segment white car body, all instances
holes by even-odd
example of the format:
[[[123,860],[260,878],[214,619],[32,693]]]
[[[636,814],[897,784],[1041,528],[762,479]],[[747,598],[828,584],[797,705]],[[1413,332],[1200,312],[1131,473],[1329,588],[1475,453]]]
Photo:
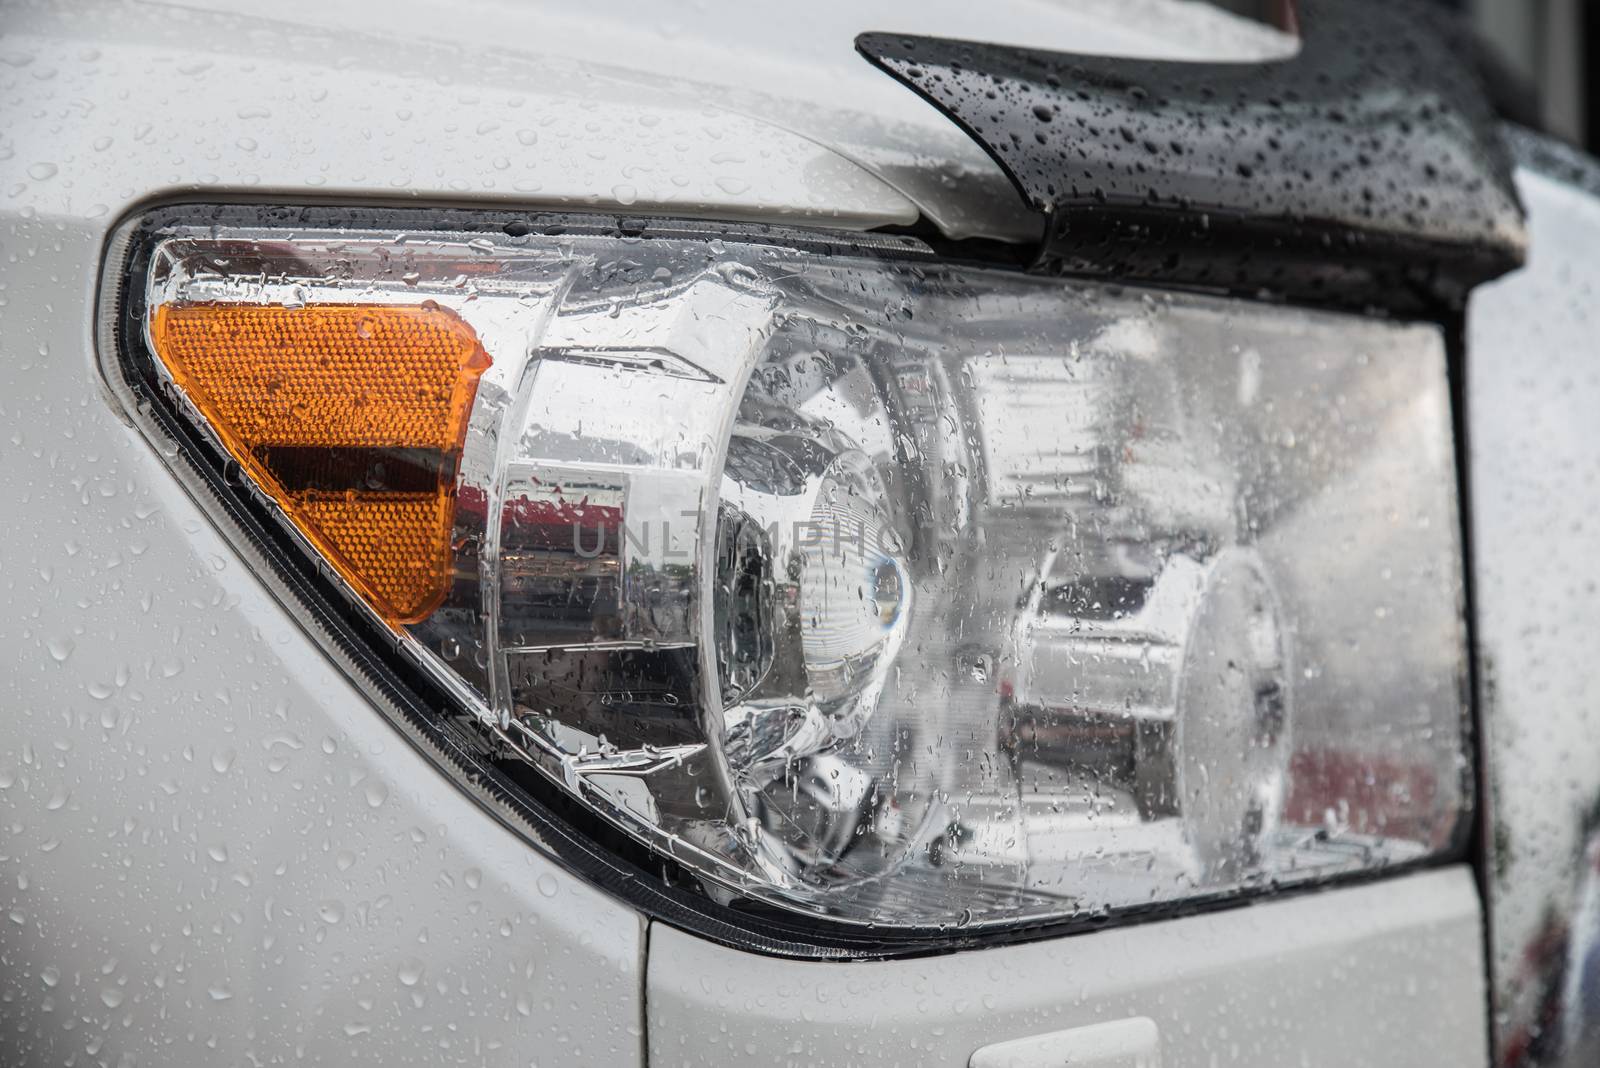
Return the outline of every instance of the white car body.
[[[261,582],[108,400],[95,353],[103,255],[109,232],[136,207],[170,199],[486,205],[633,211],[860,229],[930,220],[950,237],[1026,238],[1031,223],[1000,169],[954,125],[852,52],[856,32],[895,29],[1121,55],[1242,59],[1284,54],[1284,38],[1197,4],[1151,0],[896,7],[839,3],[614,10],[493,3],[476,7],[406,0],[371,8],[293,0],[10,6],[0,11],[0,479],[12,518],[0,552],[0,646],[9,650],[0,711],[0,1064],[962,1064],[994,1044],[1044,1036],[971,1063],[1053,1064],[1098,1049],[1096,1065],[1483,1064],[1489,1056],[1481,905],[1470,867],[1461,864],[1234,909],[1056,939],[897,962],[799,962],[738,952],[656,923],[589,885],[489,816],[385,720]],[[1110,1034],[1091,1025],[1147,1020]]]

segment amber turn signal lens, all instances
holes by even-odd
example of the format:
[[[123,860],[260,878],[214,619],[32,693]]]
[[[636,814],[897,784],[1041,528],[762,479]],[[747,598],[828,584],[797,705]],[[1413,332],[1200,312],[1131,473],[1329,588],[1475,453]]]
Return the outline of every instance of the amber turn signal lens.
[[[440,604],[450,584],[456,471],[479,378],[491,363],[472,328],[453,312],[435,305],[326,304],[298,306],[210,303],[159,307],[151,323],[154,352],[244,470],[275,501],[340,574],[392,624],[422,621]]]

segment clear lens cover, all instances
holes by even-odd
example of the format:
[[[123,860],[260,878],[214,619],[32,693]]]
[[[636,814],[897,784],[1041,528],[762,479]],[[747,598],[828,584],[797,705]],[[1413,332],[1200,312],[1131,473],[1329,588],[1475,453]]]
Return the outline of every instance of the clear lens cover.
[[[1449,847],[1465,810],[1464,628],[1450,415],[1442,342],[1436,329],[1209,298],[1052,281],[910,257],[708,238],[176,229],[159,240],[145,286],[151,321],[193,307],[414,307],[469,328],[488,360],[470,359],[471,403],[458,450],[422,459],[410,439],[328,429],[328,415],[279,405],[273,427],[318,419],[319,433],[268,442],[247,471],[301,541],[364,604],[363,569],[406,567],[407,537],[342,552],[284,487],[304,469],[315,500],[404,493],[422,465],[449,493],[448,578],[424,617],[373,616],[512,755],[702,880],[706,890],[854,923],[916,928],[1033,922],[1323,877],[1422,858]],[[217,427],[214,405],[151,333],[154,361],[187,412],[228,448],[267,431]],[[317,349],[319,373],[367,366],[361,315],[322,315],[315,329],[355,333]],[[347,406],[360,429],[389,395],[363,370]],[[261,351],[307,343],[277,332]]]

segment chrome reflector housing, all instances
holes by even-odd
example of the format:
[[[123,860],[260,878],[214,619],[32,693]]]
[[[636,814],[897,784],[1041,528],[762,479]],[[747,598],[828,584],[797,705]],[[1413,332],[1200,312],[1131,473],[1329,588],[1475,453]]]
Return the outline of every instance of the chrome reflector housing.
[[[449,591],[425,619],[370,621],[506,754],[693,875],[715,899],[754,898],[792,911],[885,929],[1033,923],[1301,881],[1423,859],[1453,847],[1467,807],[1461,565],[1444,351],[1437,329],[1205,297],[1046,280],[861,245],[836,253],[815,235],[633,237],[512,227],[492,233],[172,225],[153,235],[148,273],[133,280],[145,314],[197,305],[410,305],[443,310],[468,325],[487,354],[455,472]],[[167,398],[223,447],[154,352],[143,356]],[[362,491],[382,492],[410,457],[364,456]],[[287,526],[314,568],[317,545]]]

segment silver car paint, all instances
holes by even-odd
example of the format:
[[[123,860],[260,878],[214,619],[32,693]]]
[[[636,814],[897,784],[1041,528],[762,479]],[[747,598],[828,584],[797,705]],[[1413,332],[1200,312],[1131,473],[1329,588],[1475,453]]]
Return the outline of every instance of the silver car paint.
[[[650,933],[648,1032],[652,1065],[825,1064],[875,1066],[961,1064],[986,1045],[1027,1036],[1066,1033],[1097,1023],[1146,1017],[1157,1025],[1162,1068],[1213,1066],[1483,1065],[1487,1055],[1479,910],[1470,870],[1458,867],[1390,881],[1219,913],[1020,946],[873,965],[772,960],[725,950],[655,924]],[[1037,1065],[1134,1063],[1069,1059],[1032,1062]]]
[[[1600,567],[1595,554],[1594,516],[1600,511],[1600,452],[1595,439],[1595,412],[1600,409],[1600,366],[1595,359],[1595,303],[1600,283],[1594,252],[1600,245],[1600,168],[1591,160],[1557,150],[1543,153],[1566,166],[1519,170],[1519,190],[1529,210],[1532,242],[1529,266],[1475,293],[1468,326],[1467,394],[1482,719],[1488,784],[1491,952],[1498,1064],[1590,1066],[1600,1062],[1600,724],[1594,696],[1600,688],[1600,662],[1593,653],[1600,626]],[[1525,135],[1514,140],[1526,154],[1535,142]]]

